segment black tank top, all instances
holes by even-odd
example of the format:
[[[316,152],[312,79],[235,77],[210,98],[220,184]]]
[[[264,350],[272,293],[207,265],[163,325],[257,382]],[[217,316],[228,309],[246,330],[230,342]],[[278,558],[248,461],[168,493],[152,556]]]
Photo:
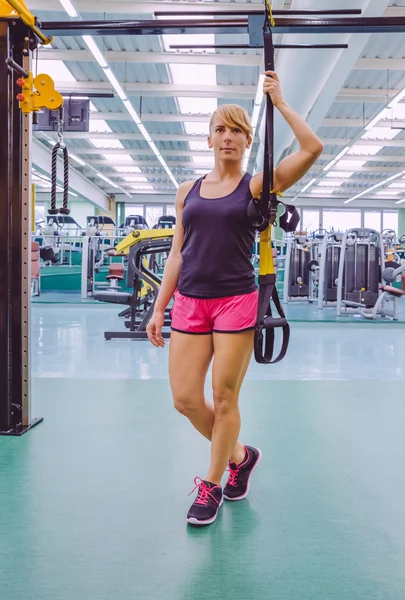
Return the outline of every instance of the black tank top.
[[[184,240],[181,253],[182,261],[178,287],[180,293],[186,296],[201,298],[217,298],[251,293],[257,289],[254,271],[251,260],[256,229],[251,225],[247,215],[247,208],[252,196],[249,185],[251,178],[250,173],[245,173],[237,187],[232,193],[224,197],[213,199],[201,198],[200,190],[203,177],[196,181],[185,199],[183,214]]]

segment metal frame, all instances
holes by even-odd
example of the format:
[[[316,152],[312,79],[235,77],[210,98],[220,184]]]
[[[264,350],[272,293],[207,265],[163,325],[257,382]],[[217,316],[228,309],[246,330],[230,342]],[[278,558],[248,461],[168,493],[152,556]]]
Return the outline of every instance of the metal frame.
[[[3,125],[0,141],[0,188],[2,192],[2,201],[0,205],[0,237],[2,241],[0,259],[0,354],[2,358],[0,362],[0,435],[21,435],[43,420],[32,418],[30,400],[30,347],[31,253],[31,155],[30,147],[32,115],[22,115],[16,96],[18,90],[16,79],[21,75],[5,62],[10,58],[29,71],[31,34],[29,28],[17,19],[0,19],[0,121]]]
[[[51,21],[42,23],[42,29],[51,35],[64,36],[89,35],[161,35],[209,33],[216,34],[235,34],[258,33],[253,24],[261,13],[238,19],[213,19],[180,20],[175,22],[171,20],[133,20],[77,21],[65,22]],[[273,28],[275,34],[316,34],[401,33],[405,32],[405,17],[315,18],[302,18],[278,17]],[[215,16],[215,12],[209,13]]]

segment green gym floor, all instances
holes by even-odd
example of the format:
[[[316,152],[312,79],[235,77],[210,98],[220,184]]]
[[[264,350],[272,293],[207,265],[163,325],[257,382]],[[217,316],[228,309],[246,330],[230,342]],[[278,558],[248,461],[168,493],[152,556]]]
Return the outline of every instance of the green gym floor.
[[[264,459],[254,476],[248,500],[224,504],[217,522],[203,530],[189,527],[184,519],[192,499],[193,477],[205,476],[210,447],[172,407],[167,374],[167,348],[158,351],[147,343],[124,340],[104,341],[103,330],[124,329],[115,306],[36,304],[32,308],[32,392],[34,416],[44,416],[45,421],[22,438],[0,438],[0,600],[262,600],[404,600],[405,596],[405,393],[405,327],[400,323],[375,324],[355,322],[350,327],[337,323],[293,323],[290,353],[281,365],[262,366],[252,362],[241,393],[242,441],[261,447]]]

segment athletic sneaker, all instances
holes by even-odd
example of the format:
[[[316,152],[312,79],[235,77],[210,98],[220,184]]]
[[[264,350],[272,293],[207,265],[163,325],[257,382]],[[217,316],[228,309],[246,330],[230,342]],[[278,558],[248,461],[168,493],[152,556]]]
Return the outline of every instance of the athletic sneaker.
[[[222,488],[216,484],[196,478],[193,480],[196,486],[189,495],[191,495],[198,487],[198,494],[188,513],[187,518],[188,523],[199,526],[208,525],[214,522],[217,517],[219,509],[223,503],[223,495]]]
[[[229,463],[228,468],[229,475],[227,483],[224,489],[223,495],[225,499],[231,501],[242,500],[248,495],[251,475],[260,463],[262,456],[262,452],[258,449],[253,447],[245,446],[245,456],[243,461],[238,466],[234,463]]]

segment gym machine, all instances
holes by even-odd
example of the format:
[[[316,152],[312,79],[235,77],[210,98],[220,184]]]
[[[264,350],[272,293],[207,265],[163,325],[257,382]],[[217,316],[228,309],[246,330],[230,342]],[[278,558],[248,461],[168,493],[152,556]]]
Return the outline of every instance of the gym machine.
[[[146,258],[152,254],[157,254],[171,251],[172,237],[152,239],[141,239],[130,248],[128,258],[127,287],[133,287],[133,294],[112,291],[94,292],[94,299],[98,301],[129,306],[127,310],[123,311],[120,316],[129,316],[129,320],[126,324],[130,331],[105,332],[105,339],[109,340],[117,338],[134,339],[147,339],[146,328],[153,313],[154,306],[159,290],[161,282],[160,277],[149,268]],[[164,325],[170,325],[169,313],[167,310]],[[166,338],[170,337],[170,331],[165,331],[161,334]]]
[[[304,233],[299,232],[292,237],[287,238],[287,248],[285,260],[284,286],[283,301],[286,304],[292,301],[302,300],[306,300],[312,303],[318,299],[321,245],[325,235],[325,231],[319,230],[309,237]]]
[[[326,306],[337,303],[338,283],[339,267],[341,248],[344,233],[338,232],[329,232],[324,235],[322,242],[320,253],[319,281],[318,296],[318,308],[322,309]]]
[[[383,283],[384,245],[381,233],[372,229],[358,228],[348,230],[343,236],[340,254],[337,293],[337,315],[341,316],[343,312],[352,312],[362,315],[364,310],[373,308],[379,298],[379,290]]]

